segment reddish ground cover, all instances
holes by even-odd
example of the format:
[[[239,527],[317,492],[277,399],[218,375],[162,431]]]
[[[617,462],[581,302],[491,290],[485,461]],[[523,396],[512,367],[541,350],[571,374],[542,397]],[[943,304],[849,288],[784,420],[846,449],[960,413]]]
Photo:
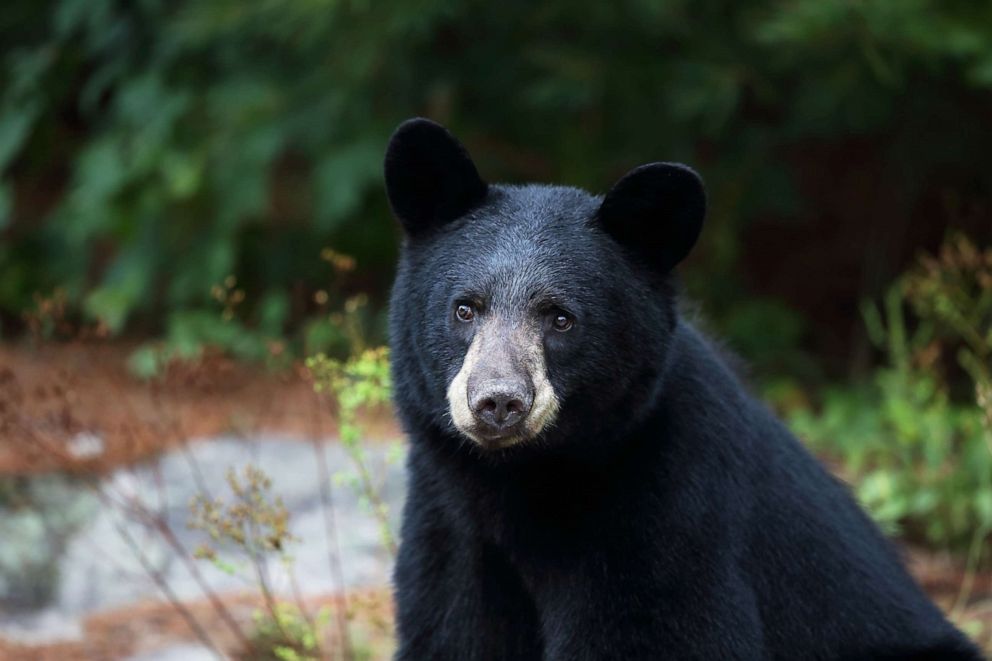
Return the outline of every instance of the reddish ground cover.
[[[60,468],[77,472],[102,472],[140,460],[191,438],[267,430],[308,438],[336,436],[334,414],[329,400],[314,393],[302,365],[277,373],[236,363],[219,355],[209,355],[196,363],[171,366],[161,378],[145,383],[129,375],[125,362],[132,348],[113,344],[49,344],[42,347],[0,345],[0,475],[37,473]],[[371,439],[396,438],[400,433],[393,418],[379,414],[362,421]],[[102,450],[92,455],[75,451],[71,439],[92,434],[100,438]]]

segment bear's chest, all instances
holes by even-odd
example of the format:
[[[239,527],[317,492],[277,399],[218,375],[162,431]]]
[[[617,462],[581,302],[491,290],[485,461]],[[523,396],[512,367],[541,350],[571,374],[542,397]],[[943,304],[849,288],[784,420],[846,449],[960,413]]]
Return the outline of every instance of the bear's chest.
[[[657,510],[658,500],[652,496],[652,484],[642,481],[638,488],[631,488],[633,476],[614,475],[609,479],[571,470],[560,470],[556,473],[536,474],[524,470],[514,478],[495,481],[463,476],[449,483],[455,496],[448,499],[450,520],[460,533],[502,549],[517,563],[527,564],[531,559],[541,564],[549,555],[560,559],[599,553],[603,545],[622,539],[634,544],[664,519]]]

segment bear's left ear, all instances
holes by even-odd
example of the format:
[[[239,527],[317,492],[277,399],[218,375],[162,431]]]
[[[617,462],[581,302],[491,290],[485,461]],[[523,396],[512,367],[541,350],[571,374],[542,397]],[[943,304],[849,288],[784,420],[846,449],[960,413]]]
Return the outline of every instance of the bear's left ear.
[[[488,189],[464,147],[442,126],[428,119],[416,118],[404,122],[395,131],[389,142],[384,159],[384,172],[387,195],[393,211],[408,235],[414,236],[455,219],[464,214],[482,201]]]
[[[634,169],[619,180],[606,195],[598,211],[598,220],[605,231],[649,266],[663,273],[667,273],[686,257],[698,239],[705,215],[706,201],[702,181],[698,174],[688,166],[674,163],[651,163]]]

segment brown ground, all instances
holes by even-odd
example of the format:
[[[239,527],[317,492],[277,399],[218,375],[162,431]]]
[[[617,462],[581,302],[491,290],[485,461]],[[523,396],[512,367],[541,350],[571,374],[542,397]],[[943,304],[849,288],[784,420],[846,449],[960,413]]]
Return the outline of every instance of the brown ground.
[[[126,360],[132,347],[74,343],[45,345],[41,348],[0,344],[0,475],[34,473],[63,468],[74,471],[101,472],[136,461],[191,438],[221,434],[271,430],[307,438],[337,436],[331,401],[315,393],[302,365],[277,374],[242,365],[221,356],[208,356],[196,364],[173,365],[161,379],[142,383],[127,373]],[[100,456],[82,461],[73,459],[68,440],[83,432],[98,433],[105,446]],[[400,434],[393,417],[380,414],[367,416],[363,422],[370,438],[397,438]]]
[[[63,642],[40,646],[26,646],[0,640],[0,659],[42,661],[108,661],[120,659],[139,653],[147,653],[183,642],[201,642],[174,607],[164,602],[150,602],[94,614],[83,620],[84,638],[79,641]],[[331,596],[307,599],[301,606],[312,615],[327,607],[336,617],[338,608],[347,621],[352,648],[363,653],[363,658],[387,660],[392,652],[391,635],[393,616],[392,601],[388,590],[356,592],[348,595],[346,602]],[[265,611],[264,603],[256,595],[224,596],[224,606],[232,617],[236,629],[232,628],[206,599],[184,605],[210,637],[210,644],[227,657],[248,660],[272,657],[252,655],[252,641],[244,639],[253,629],[253,615]],[[323,648],[328,659],[341,658],[336,625],[332,619]]]
[[[210,356],[194,365],[176,366],[154,384],[135,381],[124,367],[130,347],[75,343],[36,347],[0,345],[0,477],[57,470],[98,473],[145,458],[193,437],[267,430],[305,437],[336,436],[334,417],[330,402],[315,395],[302,366],[278,375],[238,364],[219,356]],[[27,648],[0,641],[0,659],[115,659],[132,652],[152,649],[178,639],[196,638],[169,604],[151,603],[93,615],[85,622],[85,641]],[[974,638],[992,652],[992,570],[967,574],[959,557],[913,549],[909,554],[910,568],[935,599]],[[355,621],[382,651],[386,649],[391,611],[386,593],[352,596],[359,605]],[[238,646],[206,602],[189,606],[227,653]],[[98,456],[82,460],[74,459],[67,440],[82,432],[99,433],[105,446]],[[394,438],[401,434],[392,416],[381,412],[366,417],[365,426],[372,438]],[[239,620],[246,621],[255,606],[248,597],[232,601]]]

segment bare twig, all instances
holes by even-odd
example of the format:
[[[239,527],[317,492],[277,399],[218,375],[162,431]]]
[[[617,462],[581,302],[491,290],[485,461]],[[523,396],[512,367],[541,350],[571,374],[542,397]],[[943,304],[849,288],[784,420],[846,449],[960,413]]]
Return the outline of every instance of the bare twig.
[[[337,586],[340,597],[334,600],[335,606],[335,615],[343,660],[350,661],[353,655],[347,618],[347,596],[334,509],[333,488],[325,450],[318,437],[320,427],[319,420],[323,413],[318,393],[313,393],[314,404],[311,410],[311,438],[316,456],[321,503],[324,516],[324,525],[328,554],[328,561],[332,579]]]
[[[126,526],[116,519],[113,519],[113,524],[118,533],[127,545],[144,570],[154,582],[170,604],[180,615],[200,641],[220,656],[221,651],[212,640],[207,632],[188,608],[180,600],[159,570],[154,567]],[[97,488],[97,494],[101,493],[101,489]]]

